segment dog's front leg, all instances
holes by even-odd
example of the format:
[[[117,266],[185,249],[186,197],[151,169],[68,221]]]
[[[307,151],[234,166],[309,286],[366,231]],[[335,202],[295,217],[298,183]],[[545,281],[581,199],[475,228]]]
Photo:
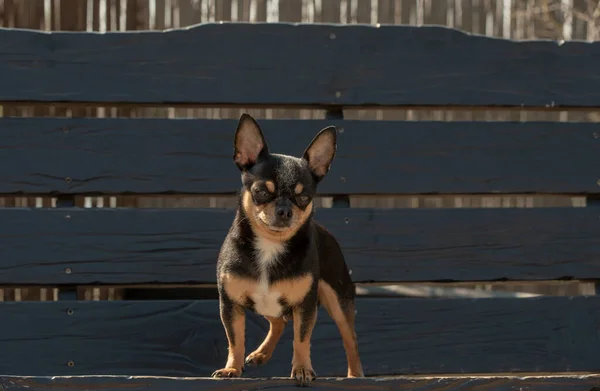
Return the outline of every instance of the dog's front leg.
[[[294,330],[293,353],[291,377],[295,379],[300,386],[308,386],[312,380],[316,379],[316,374],[312,367],[311,360],[310,345],[312,332],[317,318],[317,304],[316,293],[311,292],[307,296],[304,301],[293,310],[293,326]]]
[[[225,367],[214,372],[212,376],[217,378],[226,377],[240,377],[242,373],[243,369],[245,349],[245,314],[244,309],[229,299],[226,294],[222,294],[220,298],[220,315],[222,323],[225,329],[228,341],[228,359]]]
[[[260,346],[253,352],[249,354],[245,361],[245,365],[254,365],[256,366],[266,364],[271,358],[277,344],[284,331],[287,321],[283,316],[278,318],[276,318],[265,316],[265,317],[269,322],[270,328],[267,336]]]

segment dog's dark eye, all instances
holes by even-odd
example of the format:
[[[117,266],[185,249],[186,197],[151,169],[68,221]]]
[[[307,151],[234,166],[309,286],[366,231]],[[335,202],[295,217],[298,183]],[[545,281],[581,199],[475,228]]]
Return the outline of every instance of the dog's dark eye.
[[[310,197],[309,196],[305,194],[302,194],[298,196],[298,200],[302,203],[308,203],[310,199]]]
[[[266,198],[270,195],[269,194],[266,190],[262,189],[256,189],[254,192],[255,196],[261,198]]]
[[[254,197],[256,197],[256,200],[259,201],[259,200],[263,201],[270,197],[270,194],[264,189],[254,189]]]

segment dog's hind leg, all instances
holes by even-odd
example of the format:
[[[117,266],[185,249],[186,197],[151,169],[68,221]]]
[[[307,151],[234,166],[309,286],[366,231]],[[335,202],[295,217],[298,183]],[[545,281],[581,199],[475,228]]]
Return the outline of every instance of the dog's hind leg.
[[[269,331],[266,337],[259,347],[253,352],[249,354],[245,361],[245,365],[252,365],[256,366],[264,364],[269,361],[284,330],[287,322],[283,317],[276,318],[270,317],[264,317],[269,321],[270,327]]]
[[[330,316],[336,324],[341,335],[347,359],[348,367],[347,377],[365,377],[359,355],[357,337],[355,331],[355,308],[354,303],[351,299],[341,303],[338,295],[330,285],[321,279],[318,290],[319,300]]]

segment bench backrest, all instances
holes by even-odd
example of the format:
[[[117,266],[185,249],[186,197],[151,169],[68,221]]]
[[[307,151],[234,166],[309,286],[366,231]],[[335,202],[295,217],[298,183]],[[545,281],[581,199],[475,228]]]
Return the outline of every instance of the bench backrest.
[[[0,101],[25,104],[283,108],[323,109],[326,119],[259,119],[272,150],[299,155],[318,129],[333,123],[339,130],[338,155],[320,190],[322,200],[316,216],[340,241],[359,291],[357,331],[367,375],[598,371],[600,300],[596,297],[525,297],[468,291],[491,298],[463,299],[461,288],[409,285],[385,287],[393,283],[588,280],[600,279],[600,219],[585,201],[596,199],[600,188],[600,131],[594,123],[512,122],[429,122],[344,119],[344,111],[351,108],[536,108],[547,110],[600,107],[600,43],[514,42],[470,35],[443,28],[224,23],[165,32],[87,33],[53,33],[0,29]],[[0,118],[0,193],[56,196],[56,208],[8,208],[0,210],[0,285],[59,287],[61,294],[85,286],[118,288],[138,284],[155,288],[194,287],[196,293],[174,300],[75,301],[76,296],[60,295],[56,302],[3,303],[0,307],[1,352],[10,354],[11,360],[0,360],[0,373],[22,375],[122,374],[126,375],[207,376],[225,362],[226,342],[214,296],[216,255],[234,214],[233,208],[85,208],[80,197],[98,196],[113,200],[134,195],[199,194],[232,196],[240,187],[239,174],[231,159],[234,119],[71,118]],[[322,311],[313,338],[313,362],[320,377],[345,375],[345,357],[335,326]],[[394,208],[394,195],[440,194],[440,202],[460,202],[462,194],[505,196],[506,203],[493,208]],[[582,207],[522,208],[507,194],[560,194],[583,197]],[[287,376],[291,357],[290,327],[272,362],[247,376]],[[266,332],[267,323],[253,316],[247,325],[247,350],[259,344]],[[365,207],[364,198],[381,195],[380,207]],[[399,298],[398,294],[436,297],[451,292],[454,298]]]

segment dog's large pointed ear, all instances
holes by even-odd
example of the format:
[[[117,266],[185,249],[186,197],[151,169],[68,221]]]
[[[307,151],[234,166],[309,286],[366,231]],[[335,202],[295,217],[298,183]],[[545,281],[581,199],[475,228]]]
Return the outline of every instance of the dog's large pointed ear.
[[[308,163],[308,165],[314,177],[317,181],[321,181],[328,172],[336,152],[336,141],[337,135],[335,126],[329,126],[320,131],[311,142],[304,152],[303,157]]]
[[[261,130],[258,124],[253,117],[245,113],[240,117],[234,139],[234,154],[233,159],[240,170],[246,170],[250,168],[268,154],[268,148]]]

